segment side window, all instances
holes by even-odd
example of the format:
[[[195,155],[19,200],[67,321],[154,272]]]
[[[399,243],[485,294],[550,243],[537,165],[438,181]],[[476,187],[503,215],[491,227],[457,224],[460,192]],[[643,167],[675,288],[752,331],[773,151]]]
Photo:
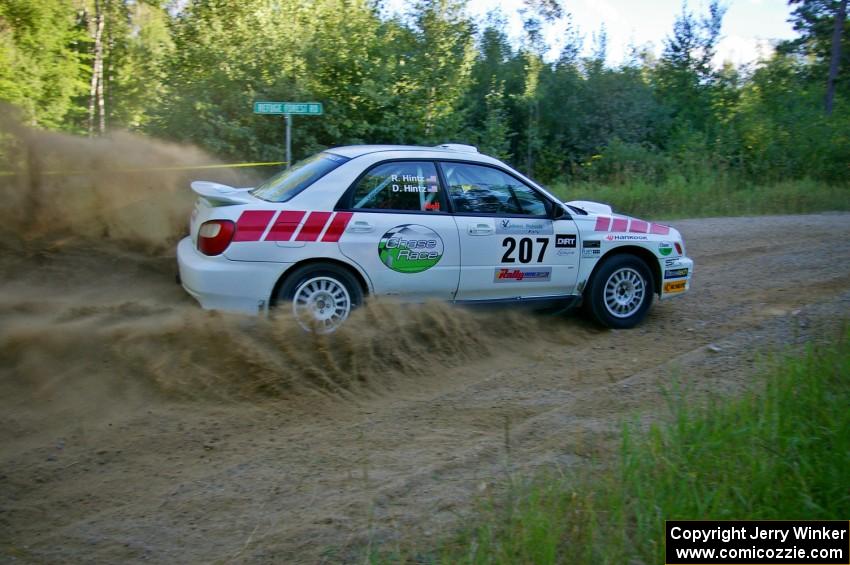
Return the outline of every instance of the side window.
[[[448,185],[449,193],[456,212],[528,215],[543,216],[547,214],[546,200],[532,189],[511,176],[495,168],[463,163],[441,162]]]
[[[377,165],[363,176],[355,187],[351,205],[352,209],[368,209],[437,212],[442,211],[440,189],[435,165],[431,162],[407,161],[405,162],[393,162]]]

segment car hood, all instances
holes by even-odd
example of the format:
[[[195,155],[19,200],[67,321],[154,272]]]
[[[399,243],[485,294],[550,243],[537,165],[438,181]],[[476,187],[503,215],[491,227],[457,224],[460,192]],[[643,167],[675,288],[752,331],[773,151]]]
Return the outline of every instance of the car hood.
[[[584,210],[590,214],[599,215],[613,215],[613,210],[611,206],[606,204],[590,201],[577,200],[565,202],[566,205]]]
[[[655,239],[653,236],[675,240],[681,240],[681,234],[673,228],[664,224],[648,221],[622,214],[615,213],[610,205],[589,201],[569,201],[564,204],[586,211],[587,216],[574,216],[574,220],[580,220],[587,231],[596,232],[603,234],[607,234],[606,238],[610,240],[628,240]]]

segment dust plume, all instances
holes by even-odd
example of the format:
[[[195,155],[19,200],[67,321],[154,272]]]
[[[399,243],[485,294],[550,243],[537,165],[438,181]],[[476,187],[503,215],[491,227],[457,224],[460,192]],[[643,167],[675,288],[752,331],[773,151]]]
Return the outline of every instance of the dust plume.
[[[146,251],[161,251],[168,248],[187,231],[187,220],[194,198],[189,186],[190,180],[203,179],[238,185],[251,185],[256,178],[226,169],[185,170],[181,168],[218,163],[215,159],[193,146],[176,144],[121,131],[111,133],[106,137],[90,138],[32,129],[17,122],[7,108],[0,108],[0,197],[4,202],[0,214],[3,230],[16,237],[35,242],[44,238],[72,237],[116,240]]]
[[[534,350],[541,341],[557,339],[563,344],[573,339],[537,318],[514,312],[476,313],[436,303],[413,306],[375,300],[354,313],[342,330],[331,336],[305,334],[283,308],[270,317],[253,317],[203,311],[175,282],[174,244],[184,233],[194,196],[187,186],[199,171],[134,171],[138,169],[210,164],[215,161],[198,149],[120,132],[98,140],[33,130],[5,118],[0,126],[4,176],[0,177],[0,196],[4,201],[0,223],[7,232],[0,242],[0,393],[40,403],[58,400],[80,412],[126,398],[235,401],[316,397],[346,399],[365,394],[383,394],[401,382],[436,377],[444,367],[488,355],[505,346]],[[246,180],[220,169],[201,176],[237,185]]]
[[[96,394],[139,394],[184,400],[252,401],[320,396],[344,399],[364,394],[382,394],[411,379],[428,378],[444,368],[492,354],[498,348],[516,344],[517,336],[543,335],[543,319],[512,312],[472,312],[441,303],[410,305],[374,301],[357,311],[342,329],[331,335],[305,334],[285,310],[266,318],[203,311],[190,304],[157,304],[142,300],[89,305],[74,297],[45,301],[0,302],[0,318],[5,321],[0,332],[0,364],[15,371],[8,376],[17,393],[47,400],[84,388],[90,401]],[[531,342],[522,347],[528,352],[543,344]]]

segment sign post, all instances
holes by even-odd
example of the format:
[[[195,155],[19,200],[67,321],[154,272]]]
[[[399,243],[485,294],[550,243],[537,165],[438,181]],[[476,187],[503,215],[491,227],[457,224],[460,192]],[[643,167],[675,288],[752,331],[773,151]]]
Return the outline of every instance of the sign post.
[[[291,151],[291,141],[292,119],[292,114],[285,114],[286,132],[286,138],[285,142],[287,169],[291,167],[292,160]]]
[[[314,102],[279,102],[255,101],[253,107],[254,114],[277,115],[284,115],[286,126],[286,164],[287,169],[291,167],[291,132],[293,115],[323,115],[323,109],[322,103]]]

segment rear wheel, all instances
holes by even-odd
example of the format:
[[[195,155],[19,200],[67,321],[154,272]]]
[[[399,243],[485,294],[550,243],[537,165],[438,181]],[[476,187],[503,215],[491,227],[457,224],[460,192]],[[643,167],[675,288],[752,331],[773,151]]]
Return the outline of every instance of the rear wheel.
[[[324,334],[333,332],[343,324],[353,309],[362,304],[363,298],[363,291],[355,277],[343,267],[328,263],[315,263],[296,268],[285,280],[277,294],[278,303],[282,302],[289,307],[299,325],[307,331]]]
[[[606,259],[594,275],[585,296],[585,311],[598,323],[608,328],[625,329],[634,327],[645,318],[651,305],[654,291],[651,272],[645,262],[633,255],[623,254]]]

